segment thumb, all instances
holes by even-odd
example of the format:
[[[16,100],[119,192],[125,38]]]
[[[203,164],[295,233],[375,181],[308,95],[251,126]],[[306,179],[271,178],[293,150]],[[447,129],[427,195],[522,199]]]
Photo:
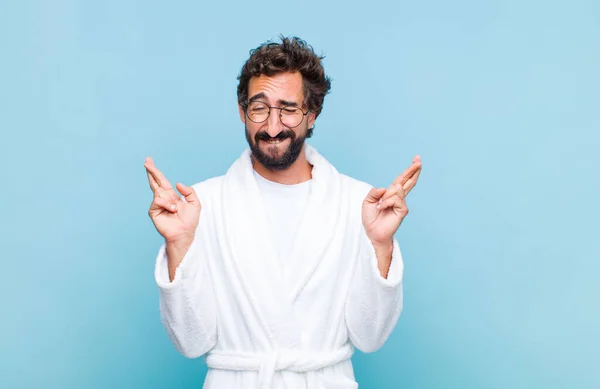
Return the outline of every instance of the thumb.
[[[188,203],[196,205],[200,205],[200,202],[194,189],[191,187],[186,186],[181,183],[177,183],[176,186],[177,190],[183,195],[185,199]]]
[[[365,199],[365,202],[372,203],[377,203],[384,194],[385,194],[386,190],[385,188],[372,188]]]

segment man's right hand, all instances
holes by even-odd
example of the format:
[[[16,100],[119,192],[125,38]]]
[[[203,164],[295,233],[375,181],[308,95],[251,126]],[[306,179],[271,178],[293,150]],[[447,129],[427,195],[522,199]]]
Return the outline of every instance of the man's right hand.
[[[174,276],[174,271],[193,242],[201,211],[201,204],[193,188],[180,183],[176,185],[177,190],[184,196],[185,200],[181,199],[164,175],[155,166],[152,159],[148,157],[144,164],[147,173],[150,186],[154,194],[153,200],[148,213],[158,231],[165,239],[167,246],[167,253],[169,261],[169,270],[171,281]]]

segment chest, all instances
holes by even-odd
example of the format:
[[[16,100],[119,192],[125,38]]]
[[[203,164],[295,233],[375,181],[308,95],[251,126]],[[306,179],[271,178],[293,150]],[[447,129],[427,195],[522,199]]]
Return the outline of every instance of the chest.
[[[310,192],[310,183],[304,183],[299,185],[285,186],[259,185],[260,195],[266,218],[266,232],[272,242],[278,258],[282,266],[285,266],[290,257],[300,224],[305,213],[306,206]]]

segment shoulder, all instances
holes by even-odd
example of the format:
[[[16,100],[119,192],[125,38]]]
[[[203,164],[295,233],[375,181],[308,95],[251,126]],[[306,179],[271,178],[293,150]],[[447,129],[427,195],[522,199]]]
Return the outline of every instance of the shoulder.
[[[343,190],[347,191],[354,200],[362,202],[369,192],[373,187],[373,186],[363,181],[354,178],[344,174],[340,174],[340,180]]]
[[[208,192],[216,190],[220,188],[223,180],[225,176],[221,174],[221,176],[212,177],[200,182],[193,184],[192,186],[195,190],[200,191],[206,191]]]
[[[214,203],[214,201],[220,198],[221,190],[224,177],[223,175],[221,176],[213,177],[203,181],[197,183],[192,185],[192,187],[195,191],[203,207],[209,204]]]

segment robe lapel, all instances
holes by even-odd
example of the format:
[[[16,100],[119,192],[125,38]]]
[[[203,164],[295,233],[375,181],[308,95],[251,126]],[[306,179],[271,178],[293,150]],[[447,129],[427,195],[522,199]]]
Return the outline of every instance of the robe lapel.
[[[263,325],[272,346],[281,345],[292,346],[296,341],[292,335],[296,332],[292,330],[292,307],[288,288],[285,284],[275,247],[272,242],[264,205],[254,175],[250,157],[250,151],[246,150],[227,172],[223,188],[222,210],[224,217],[224,228],[226,244],[230,251],[237,276],[253,306],[254,311]]]
[[[340,194],[340,187],[339,174],[336,169],[311,146],[305,144],[307,160],[313,166],[311,190],[305,212],[300,224],[289,261],[284,270],[284,278],[289,285],[291,301],[295,300],[316,270],[327,248],[333,237],[338,222],[340,209],[338,201]]]

